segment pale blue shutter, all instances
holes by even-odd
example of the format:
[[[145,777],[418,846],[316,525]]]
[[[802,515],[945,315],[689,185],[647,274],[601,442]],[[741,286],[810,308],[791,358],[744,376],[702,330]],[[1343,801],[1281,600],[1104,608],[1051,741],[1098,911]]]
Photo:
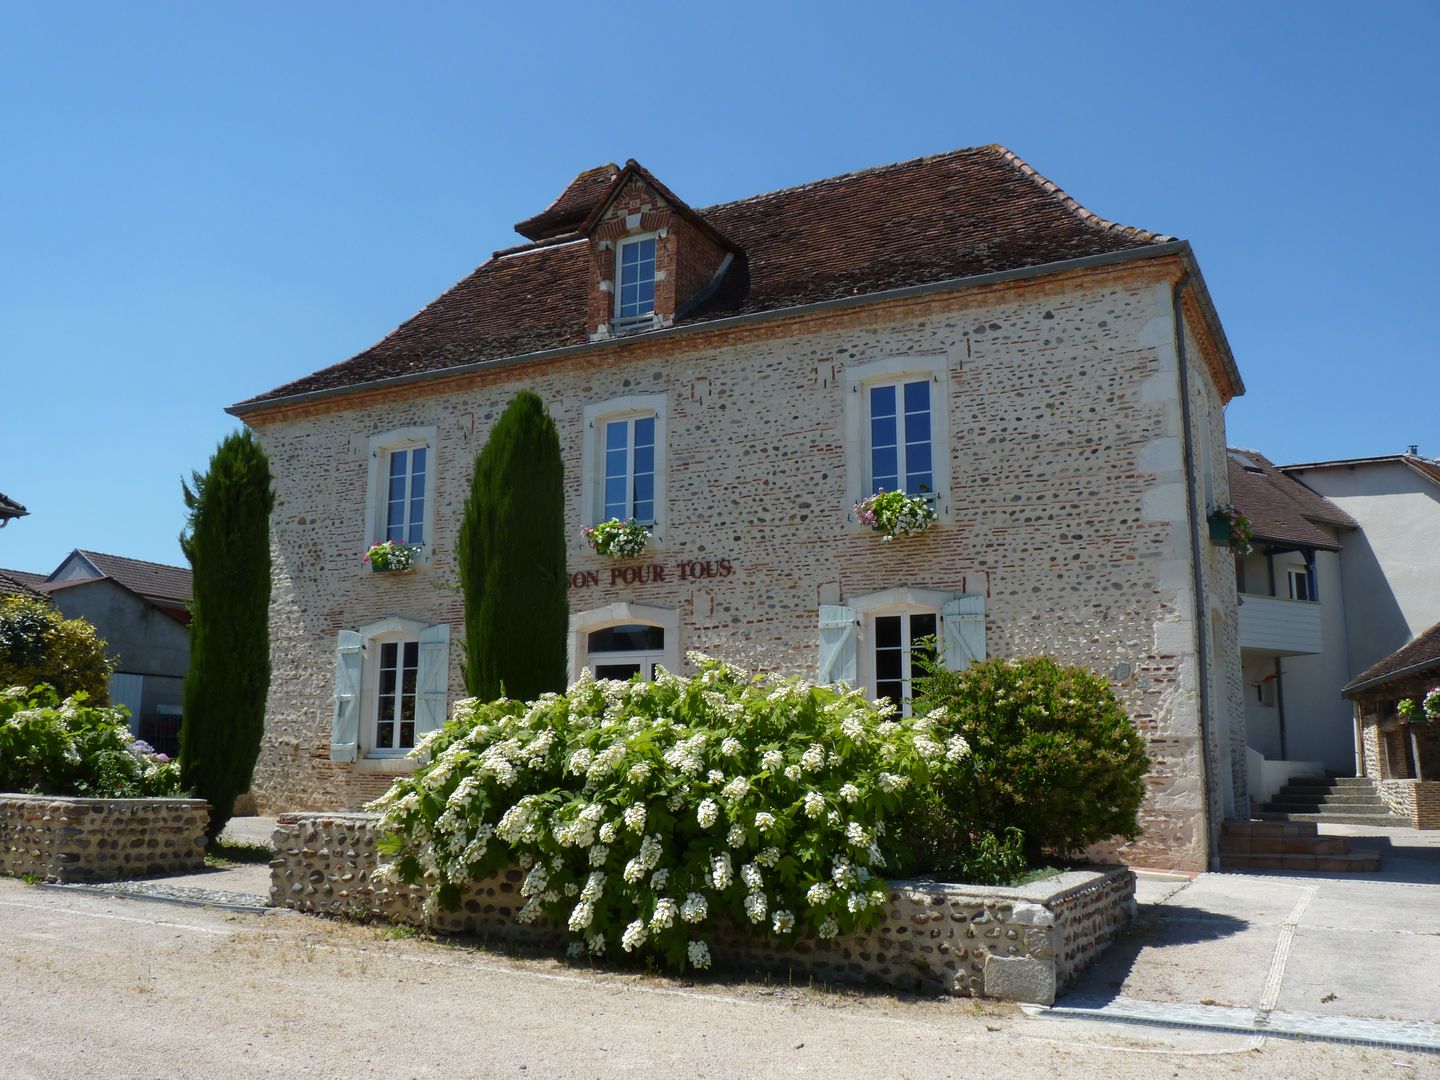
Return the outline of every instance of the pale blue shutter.
[[[851,608],[835,605],[821,605],[819,609],[819,682],[823,684],[842,682],[853,687],[857,680],[858,646],[856,616]]]
[[[977,594],[956,597],[942,604],[943,641],[942,663],[945,668],[957,671],[965,669],[973,662],[986,659],[984,596]]]
[[[416,736],[417,740],[426,733],[440,728],[445,724],[448,701],[448,672],[450,625],[442,623],[426,627],[419,634],[419,650],[417,679]]]
[[[331,761],[352,762],[358,758],[359,719],[361,700],[362,642],[360,634],[351,630],[340,630],[337,637],[335,686],[331,744]]]

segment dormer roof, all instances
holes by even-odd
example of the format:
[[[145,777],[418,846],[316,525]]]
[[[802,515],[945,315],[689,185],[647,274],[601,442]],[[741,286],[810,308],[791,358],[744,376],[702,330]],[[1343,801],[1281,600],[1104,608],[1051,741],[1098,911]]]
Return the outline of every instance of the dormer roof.
[[[515,225],[515,230],[530,241],[540,241],[576,232],[578,227],[590,217],[597,206],[617,189],[615,182],[622,170],[612,162],[586,170],[577,175],[555,200],[541,212]]]

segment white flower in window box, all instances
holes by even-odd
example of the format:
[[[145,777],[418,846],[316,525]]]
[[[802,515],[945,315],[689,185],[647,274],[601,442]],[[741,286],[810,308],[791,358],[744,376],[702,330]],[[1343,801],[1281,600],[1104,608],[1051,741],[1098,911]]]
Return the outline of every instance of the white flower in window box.
[[[363,560],[369,564],[372,572],[407,572],[414,569],[414,562],[421,548],[418,544],[405,544],[391,540],[369,546]]]
[[[583,530],[587,541],[593,550],[601,555],[612,558],[634,558],[640,555],[652,537],[648,528],[631,519],[613,518]]]
[[[888,541],[900,536],[915,535],[928,529],[936,521],[936,514],[930,499],[925,495],[908,495],[900,491],[886,491],[882,490],[854,504],[856,520],[883,534],[882,540]]]

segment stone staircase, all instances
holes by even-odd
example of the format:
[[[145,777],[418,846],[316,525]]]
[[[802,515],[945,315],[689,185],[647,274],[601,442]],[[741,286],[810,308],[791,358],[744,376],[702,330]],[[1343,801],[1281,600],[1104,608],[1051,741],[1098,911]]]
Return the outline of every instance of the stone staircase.
[[[1371,779],[1363,777],[1333,778],[1329,777],[1293,778],[1268,802],[1253,813],[1255,819],[1272,822],[1358,824],[1391,827],[1408,827],[1412,823],[1408,819],[1391,813],[1379,796]]]
[[[1380,854],[1375,851],[1352,851],[1349,838],[1342,836],[1319,836],[1316,823],[1308,821],[1254,821],[1223,821],[1220,842],[1220,866],[1222,870],[1316,871],[1333,873],[1354,872],[1374,872],[1380,868]]]

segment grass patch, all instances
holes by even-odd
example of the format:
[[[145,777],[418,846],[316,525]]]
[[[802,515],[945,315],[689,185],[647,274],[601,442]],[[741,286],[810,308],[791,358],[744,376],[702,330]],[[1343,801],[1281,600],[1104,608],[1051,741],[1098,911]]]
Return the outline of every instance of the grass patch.
[[[213,868],[224,869],[238,865],[263,863],[268,864],[274,857],[273,849],[263,844],[237,842],[221,839],[212,842],[206,847],[205,858],[206,865]]]

